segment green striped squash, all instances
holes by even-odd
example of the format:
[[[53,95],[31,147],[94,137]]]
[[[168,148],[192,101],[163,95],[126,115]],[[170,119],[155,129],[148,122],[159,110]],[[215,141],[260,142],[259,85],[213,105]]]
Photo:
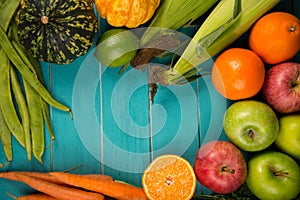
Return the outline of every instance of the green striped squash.
[[[67,64],[72,62],[77,58],[87,53],[93,44],[98,27],[98,22],[94,10],[93,4],[91,0],[21,0],[21,7],[17,15],[18,35],[20,41],[30,52],[34,57],[41,61],[58,64]]]

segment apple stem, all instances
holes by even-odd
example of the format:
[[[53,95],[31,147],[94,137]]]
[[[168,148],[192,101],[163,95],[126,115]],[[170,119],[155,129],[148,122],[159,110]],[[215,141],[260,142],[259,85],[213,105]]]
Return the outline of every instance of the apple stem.
[[[254,138],[255,134],[255,132],[251,129],[249,130],[248,131],[248,135],[250,138]]]
[[[291,83],[291,88],[295,88],[299,85],[300,77],[300,71],[297,71],[295,77],[294,81],[293,79]]]
[[[280,171],[278,172],[273,172],[274,176],[287,176],[290,174],[288,172],[284,172]]]
[[[235,172],[235,170],[233,169],[228,168],[227,166],[223,166],[221,170],[223,172],[231,172],[229,173],[234,174]]]
[[[296,82],[297,82],[300,75],[300,71],[297,71],[296,74]]]

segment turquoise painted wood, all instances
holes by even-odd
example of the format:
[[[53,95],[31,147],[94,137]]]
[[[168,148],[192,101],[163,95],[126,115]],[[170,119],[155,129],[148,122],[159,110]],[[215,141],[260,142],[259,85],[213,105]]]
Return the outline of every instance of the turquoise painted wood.
[[[213,88],[210,76],[206,76],[186,86],[159,87],[153,104],[149,102],[148,83],[148,73],[135,70],[130,67],[125,73],[118,75],[119,69],[107,68],[99,64],[93,55],[94,49],[93,47],[88,54],[67,65],[55,65],[47,63],[41,63],[46,85],[53,97],[72,108],[73,118],[67,113],[51,108],[51,117],[56,139],[51,147],[47,129],[45,132],[47,140],[47,148],[45,152],[43,165],[35,160],[27,161],[25,151],[14,140],[14,161],[0,171],[62,171],[72,169],[72,173],[101,173],[110,175],[118,179],[141,187],[141,178],[143,171],[154,157],[164,154],[174,154],[181,155],[193,164],[195,155],[199,147],[208,141],[218,139],[227,140],[222,128],[222,121],[224,112],[231,102],[220,96]],[[4,180],[0,180],[0,200],[12,199],[6,193],[17,196],[34,192],[31,188],[21,183]],[[273,10],[292,12],[300,18],[300,0],[291,0],[282,2]],[[247,46],[246,35],[235,42],[232,46]],[[104,20],[100,18],[100,34],[106,31],[109,27]],[[198,184],[197,193],[209,193],[208,189]],[[0,162],[4,161],[3,149],[0,149]],[[212,60],[204,64],[208,71]],[[300,55],[296,55],[295,61],[300,62]]]

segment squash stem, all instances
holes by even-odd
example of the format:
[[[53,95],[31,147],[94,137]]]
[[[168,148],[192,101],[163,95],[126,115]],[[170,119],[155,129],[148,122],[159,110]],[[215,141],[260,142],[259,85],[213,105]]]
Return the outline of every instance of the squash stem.
[[[50,19],[46,16],[42,16],[41,18],[41,22],[44,24],[48,24],[49,20]]]

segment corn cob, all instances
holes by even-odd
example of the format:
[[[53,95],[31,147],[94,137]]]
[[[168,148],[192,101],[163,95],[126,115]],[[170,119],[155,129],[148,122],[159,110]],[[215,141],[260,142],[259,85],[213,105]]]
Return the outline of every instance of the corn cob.
[[[199,73],[202,64],[225,48],[237,39],[249,29],[253,25],[256,20],[280,2],[280,0],[221,0],[200,27],[179,59],[172,68],[162,71],[155,80],[164,85],[176,85],[185,84],[201,76]]]
[[[149,25],[149,27],[165,28],[163,29],[147,29],[141,38],[140,43],[142,46],[147,43],[154,38],[157,34],[161,35],[163,30],[163,32],[169,29],[175,30],[187,24],[192,22],[196,19],[202,15],[219,0],[163,0],[154,17]]]

